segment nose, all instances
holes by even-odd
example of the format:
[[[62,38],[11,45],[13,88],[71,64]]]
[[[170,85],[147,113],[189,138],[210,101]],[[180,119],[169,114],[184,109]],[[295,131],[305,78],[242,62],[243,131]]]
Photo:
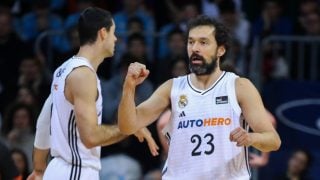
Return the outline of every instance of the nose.
[[[198,42],[195,42],[192,46],[192,48],[191,48],[193,52],[199,52],[199,47],[200,47]]]

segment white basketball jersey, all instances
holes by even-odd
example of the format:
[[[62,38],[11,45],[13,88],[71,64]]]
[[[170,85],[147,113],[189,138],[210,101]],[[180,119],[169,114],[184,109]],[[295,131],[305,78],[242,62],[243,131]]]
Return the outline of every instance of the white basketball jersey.
[[[248,130],[246,123],[240,117],[242,113],[237,101],[235,89],[235,79],[239,77],[233,73],[227,72],[223,72],[219,78],[211,87],[206,90],[200,90],[193,86],[190,79],[190,75],[174,78],[171,93],[171,107],[172,111],[171,120],[166,129],[166,135],[169,140],[169,149],[167,161],[163,171],[163,180],[248,180],[250,176],[248,161],[248,151],[246,147],[237,147],[236,143],[229,141],[229,136],[231,131],[240,126]]]
[[[51,88],[52,100],[53,100],[50,132],[51,144],[51,155],[54,157],[60,158],[71,164],[75,167],[73,171],[79,171],[81,167],[91,167],[99,170],[101,169],[100,156],[100,151],[101,147],[96,147],[89,149],[85,147],[81,140],[75,118],[74,106],[67,100],[64,93],[66,80],[68,76],[74,69],[78,67],[85,66],[91,69],[95,74],[95,71],[87,59],[80,57],[76,57],[74,56],[57,68],[54,74],[53,80]],[[96,102],[97,113],[98,117],[98,124],[101,124],[102,100],[101,94],[100,81],[97,76],[97,84],[98,98]]]

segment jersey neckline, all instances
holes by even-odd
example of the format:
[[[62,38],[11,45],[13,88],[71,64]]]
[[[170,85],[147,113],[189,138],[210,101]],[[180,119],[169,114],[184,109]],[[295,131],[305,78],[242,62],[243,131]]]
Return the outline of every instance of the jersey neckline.
[[[192,90],[198,94],[202,95],[206,95],[205,94],[213,89],[214,89],[214,88],[221,80],[225,75],[226,73],[226,71],[223,71],[223,72],[215,82],[208,88],[204,90],[201,90],[197,88],[194,86],[193,85],[191,82],[191,74],[187,75],[187,82],[189,86]]]

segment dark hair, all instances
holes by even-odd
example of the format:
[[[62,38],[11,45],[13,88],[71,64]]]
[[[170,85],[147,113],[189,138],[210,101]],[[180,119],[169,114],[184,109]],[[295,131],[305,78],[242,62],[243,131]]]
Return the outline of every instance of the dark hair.
[[[131,45],[133,41],[137,40],[141,42],[145,45],[146,44],[145,40],[145,36],[144,38],[143,34],[139,33],[134,33],[128,37],[128,45],[130,46]]]
[[[178,34],[183,36],[184,38],[185,33],[184,35],[184,31],[183,31],[178,27],[176,27],[170,31],[169,32],[167,36],[167,40],[170,41],[171,37],[174,35]]]
[[[201,26],[210,26],[215,28],[215,30],[213,33],[214,36],[216,40],[218,46],[224,46],[226,50],[227,53],[230,47],[231,39],[231,37],[228,29],[226,26],[212,18],[209,17],[205,15],[201,15],[193,19],[188,22],[187,31],[188,38],[190,31],[191,30],[196,27]],[[222,57],[221,55],[221,61],[223,61],[225,56],[226,56],[226,52]]]
[[[25,166],[21,175],[23,176],[22,179],[27,179],[27,178],[29,174],[29,165],[26,153],[22,150],[17,148],[13,148],[11,151],[11,156],[15,153],[16,153],[21,155],[23,160],[25,164]]]
[[[226,1],[221,1],[223,2],[219,3],[219,10],[221,14],[230,13],[236,13],[236,8],[235,4],[233,0],[224,0]]]
[[[81,14],[78,23],[78,30],[79,34],[80,46],[84,45],[85,44],[90,44],[97,40],[97,32],[102,28],[106,28],[108,32],[113,24],[112,17],[110,12],[107,11],[100,8],[94,7],[89,7],[84,10]]]
[[[34,117],[34,112],[31,106],[21,103],[16,103],[9,107],[8,108],[5,113],[4,121],[2,129],[4,134],[5,135],[6,135],[12,130],[13,126],[13,120],[15,113],[19,110],[23,109],[27,110],[29,118],[29,122],[31,129],[34,133],[35,129],[34,128],[35,121]]]

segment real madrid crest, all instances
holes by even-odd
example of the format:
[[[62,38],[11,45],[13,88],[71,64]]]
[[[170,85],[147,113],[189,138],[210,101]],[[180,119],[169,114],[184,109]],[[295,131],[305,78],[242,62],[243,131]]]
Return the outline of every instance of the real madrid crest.
[[[188,103],[188,100],[186,95],[180,95],[178,103],[178,105],[181,109],[182,108],[186,107]]]

